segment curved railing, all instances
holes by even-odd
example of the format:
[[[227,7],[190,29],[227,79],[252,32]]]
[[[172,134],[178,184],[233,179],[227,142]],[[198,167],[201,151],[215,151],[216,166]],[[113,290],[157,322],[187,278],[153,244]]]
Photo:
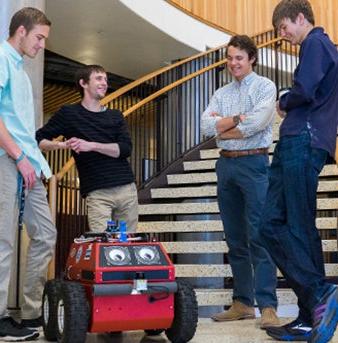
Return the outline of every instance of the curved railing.
[[[148,179],[174,160],[202,141],[199,132],[199,117],[208,104],[211,96],[216,89],[230,81],[231,77],[224,67],[226,62],[225,53],[226,46],[221,46],[161,69],[145,76],[114,92],[102,100],[102,104],[119,109],[123,112],[129,125],[134,147],[134,150],[131,161],[139,187]],[[296,57],[290,44],[278,37],[266,43],[258,45],[260,62],[256,69],[259,74],[267,76],[275,82],[278,88],[284,88],[291,85],[291,72],[296,64]],[[59,171],[59,176],[63,176],[72,165],[73,160]],[[290,73],[280,71],[289,69]]]
[[[103,105],[109,105],[110,108],[115,108],[119,109],[126,115],[128,115],[131,107],[135,104],[156,93],[161,89],[182,79],[202,69],[212,65],[218,61],[225,61],[225,54],[226,44],[197,54],[159,69],[140,78],[130,83],[105,97],[102,101]],[[257,44],[263,44],[269,42],[273,42],[274,33],[272,30],[255,35],[253,38]],[[61,176],[67,173],[68,169],[72,167],[74,161],[73,159],[59,171],[55,171]],[[220,85],[216,77],[214,87],[217,89]],[[220,63],[218,71],[224,70]]]

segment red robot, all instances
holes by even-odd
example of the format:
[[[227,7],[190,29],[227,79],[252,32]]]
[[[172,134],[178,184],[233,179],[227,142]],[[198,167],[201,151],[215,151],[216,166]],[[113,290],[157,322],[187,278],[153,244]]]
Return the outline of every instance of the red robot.
[[[166,335],[171,342],[178,343],[188,342],[195,335],[198,319],[198,309],[195,292],[188,283],[175,279],[175,268],[160,242],[140,242],[138,237],[130,237],[103,232],[105,233],[88,233],[73,241],[66,265],[64,278],[51,280],[46,283],[43,295],[43,327],[45,338],[49,341],[57,341],[65,343],[84,343],[87,331],[92,333],[113,332],[132,330],[143,330],[150,335],[155,335],[165,331]]]

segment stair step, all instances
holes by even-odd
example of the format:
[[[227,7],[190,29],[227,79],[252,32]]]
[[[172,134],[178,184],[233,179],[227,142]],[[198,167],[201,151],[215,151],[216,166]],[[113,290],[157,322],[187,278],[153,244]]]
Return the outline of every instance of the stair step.
[[[141,222],[143,221],[138,222],[137,232],[152,233],[179,232],[219,232],[223,231],[222,221],[218,220],[207,220],[203,221],[194,220],[190,221],[149,221]]]
[[[228,277],[232,277],[232,274],[230,265],[216,264],[175,264],[175,273],[176,277],[219,277],[223,278]],[[326,263],[325,268],[326,276],[330,277],[337,276],[338,264],[336,263]],[[281,277],[280,271],[277,272],[278,276]]]
[[[213,148],[211,149],[206,149],[200,150],[200,159],[204,160],[207,159],[215,159],[219,158],[219,151],[222,149],[218,148]]]
[[[189,221],[153,221],[139,222],[138,224],[137,231],[144,233],[155,233],[178,232],[222,232],[223,230],[222,222],[219,220],[193,220]],[[337,217],[321,217],[316,219],[316,224],[318,229],[337,229]]]
[[[206,172],[204,173],[194,173],[176,174],[172,174],[167,176],[167,180],[169,185],[182,184],[187,184],[210,183],[216,183],[217,181],[216,172]],[[321,177],[334,176],[338,176],[338,169],[337,165],[325,165],[320,175]]]
[[[209,170],[215,170],[215,166],[217,159],[214,159],[210,160],[205,160],[191,161],[187,161],[183,162],[183,166],[185,171],[190,171]]]
[[[215,166],[217,159],[211,159],[209,160],[205,160],[187,161],[183,162],[184,170],[187,171],[196,171],[211,170],[215,170]],[[338,174],[338,169],[337,165],[333,164],[329,164],[331,165],[325,165],[320,175],[321,176],[337,176]]]
[[[205,197],[215,197],[217,194],[217,187],[208,185],[206,186],[185,187],[167,188],[155,188],[151,189],[151,197],[155,199],[162,198],[182,198]],[[319,181],[318,192],[331,192],[338,191],[338,179],[333,181]]]
[[[145,204],[139,205],[139,215],[148,215],[161,214],[165,215],[174,214],[188,214],[219,213],[218,205],[216,201],[213,202],[203,203],[198,202],[194,203],[184,203],[162,204]],[[338,198],[324,198],[322,199],[317,199],[317,210],[334,210],[338,209]]]
[[[183,241],[185,242],[179,241],[181,242],[162,242],[165,249],[168,253],[185,254],[191,254],[195,253],[199,254],[208,253],[228,253],[228,247],[225,241]]]
[[[217,181],[216,173],[214,172],[208,172],[206,173],[197,173],[177,174],[167,175],[167,179],[168,185],[183,184],[188,184],[209,183],[216,183]]]
[[[163,246],[168,253],[177,254],[195,254],[193,253],[201,254],[206,253],[204,254],[215,253],[223,253],[223,254],[228,252],[228,247],[226,241],[182,241],[178,242],[162,242]],[[337,240],[322,240],[323,251],[328,251],[332,252],[337,251]]]
[[[198,303],[198,306],[222,306],[231,305],[233,300],[232,297],[233,293],[233,289],[195,289],[196,294]],[[297,298],[295,294],[292,289],[277,289],[278,305],[284,305],[297,304]]]
[[[151,198],[155,199],[164,198],[185,198],[190,197],[188,198],[197,197],[212,197],[216,196],[217,191],[216,186],[211,186],[207,186],[187,187],[165,188],[155,188],[151,189]]]
[[[337,192],[338,190],[338,180],[328,181],[322,181],[320,180],[319,182],[317,191],[320,192]]]

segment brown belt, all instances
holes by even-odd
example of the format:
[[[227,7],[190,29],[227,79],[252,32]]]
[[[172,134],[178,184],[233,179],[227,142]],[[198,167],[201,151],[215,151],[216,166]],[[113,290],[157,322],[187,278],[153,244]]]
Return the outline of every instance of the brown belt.
[[[244,156],[262,154],[268,154],[268,148],[256,148],[258,149],[240,150],[220,150],[220,152],[219,152],[222,157],[227,157],[234,158]]]

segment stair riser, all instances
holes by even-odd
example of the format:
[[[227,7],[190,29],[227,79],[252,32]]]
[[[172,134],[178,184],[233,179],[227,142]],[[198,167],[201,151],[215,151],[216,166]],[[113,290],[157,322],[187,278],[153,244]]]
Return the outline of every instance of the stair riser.
[[[139,222],[137,230],[138,232],[153,233],[180,232],[222,232],[223,230],[222,222],[219,220],[210,220],[202,221],[197,220],[193,221],[178,221],[174,222],[162,221],[157,221]],[[337,229],[337,218],[316,218],[316,225],[318,229]]]
[[[219,213],[219,210],[217,202],[212,202],[208,203],[189,203],[167,204],[159,204],[143,205],[139,205],[139,215],[155,215],[159,214],[163,215],[176,214],[210,214]],[[338,207],[338,198],[332,198],[328,199],[317,199],[317,210],[336,210]]]
[[[192,265],[188,265],[177,264],[175,267],[175,273],[177,277],[193,277],[193,278],[197,277],[204,278],[217,277],[224,278],[228,277],[232,277],[232,274],[230,265],[223,265],[219,264],[209,265],[198,265],[200,264]],[[334,263],[326,263],[325,266],[326,276],[330,277],[337,276],[338,264]],[[282,277],[281,273],[278,270],[278,276]]]
[[[217,186],[200,186],[198,187],[187,187],[165,188],[159,188],[151,190],[151,196],[153,199],[168,198],[174,198],[172,199],[180,198],[217,197]],[[318,187],[318,192],[338,192],[338,181],[320,181]]]
[[[232,290],[215,291],[211,289],[205,290],[201,290],[197,289],[195,290],[196,294],[199,307],[200,306],[224,306],[231,305],[233,301],[232,297],[233,293]],[[277,289],[277,296],[279,305],[284,305],[297,304],[297,298],[293,291],[291,290]]]
[[[165,249],[168,253],[175,254],[201,254],[220,253],[224,253],[222,254],[228,253],[228,247],[225,241],[195,241],[191,242],[187,241],[181,242],[162,242]],[[337,252],[337,240],[322,240],[323,251]]]

